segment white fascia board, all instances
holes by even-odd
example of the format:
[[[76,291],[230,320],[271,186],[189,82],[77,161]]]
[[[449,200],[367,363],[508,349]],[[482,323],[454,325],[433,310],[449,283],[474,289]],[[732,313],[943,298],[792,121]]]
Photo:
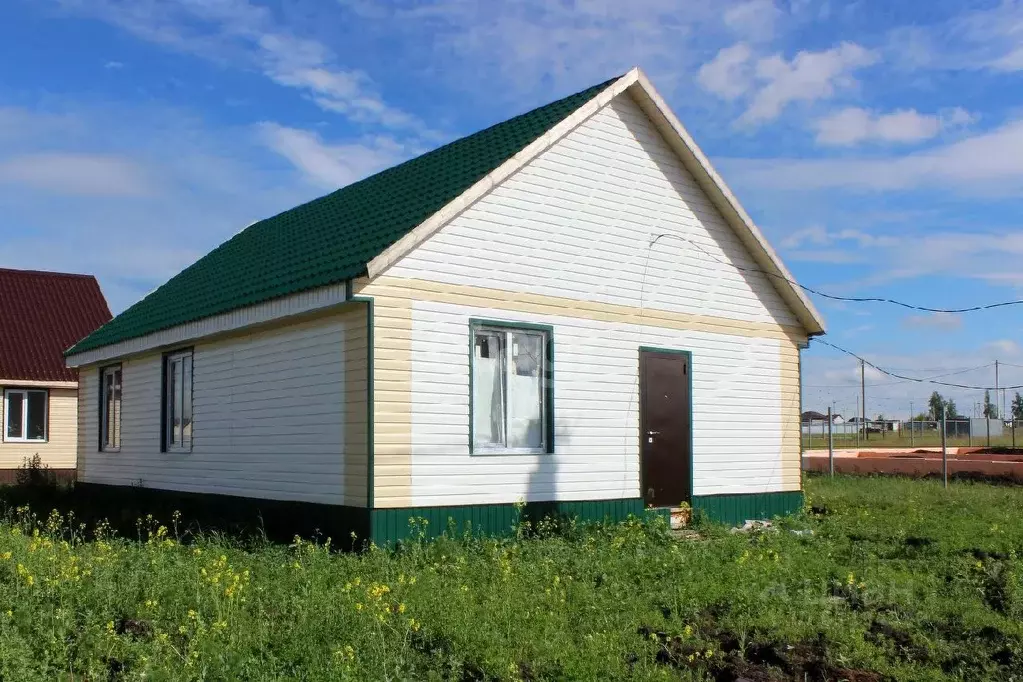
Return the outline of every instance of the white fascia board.
[[[179,325],[113,344],[67,356],[65,364],[69,367],[78,367],[108,361],[122,357],[183,344],[204,338],[344,304],[348,299],[348,282],[342,282],[285,296]]]

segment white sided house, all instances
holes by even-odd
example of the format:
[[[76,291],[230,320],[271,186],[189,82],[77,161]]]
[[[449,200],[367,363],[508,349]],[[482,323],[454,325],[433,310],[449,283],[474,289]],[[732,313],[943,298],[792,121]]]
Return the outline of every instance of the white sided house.
[[[255,506],[264,516],[278,503],[383,543],[408,535],[410,518],[425,517],[432,532],[455,525],[496,532],[509,529],[520,501],[535,509],[601,519],[688,505],[728,522],[785,513],[801,506],[799,361],[809,337],[823,333],[823,322],[770,246],[644,75],[637,70],[477,133],[245,229],[71,349],[66,362],[80,371],[78,480],[99,486],[132,486]]]

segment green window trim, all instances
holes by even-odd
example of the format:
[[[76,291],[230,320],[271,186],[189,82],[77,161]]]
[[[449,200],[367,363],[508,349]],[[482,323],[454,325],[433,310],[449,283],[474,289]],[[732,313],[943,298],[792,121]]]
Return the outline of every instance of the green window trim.
[[[497,456],[533,456],[539,454],[554,454],[555,447],[554,360],[554,329],[552,325],[513,321],[476,318],[470,318],[468,343],[469,377],[468,389],[469,395],[469,420],[468,443],[470,456],[492,457]],[[524,452],[512,450],[480,449],[475,448],[474,417],[474,380],[475,334],[479,328],[495,328],[511,330],[538,331],[546,333],[545,356],[547,367],[544,385],[544,405],[545,419],[543,452]]]

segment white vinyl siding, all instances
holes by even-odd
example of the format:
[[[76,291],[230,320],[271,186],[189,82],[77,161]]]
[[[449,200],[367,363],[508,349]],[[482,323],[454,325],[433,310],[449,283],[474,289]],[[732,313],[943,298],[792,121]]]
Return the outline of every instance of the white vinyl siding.
[[[155,353],[122,359],[123,393],[121,447],[118,453],[98,452],[95,419],[82,419],[92,432],[84,434],[79,476],[82,481],[120,485],[132,485],[184,491],[337,504],[345,504],[345,342],[352,336],[364,345],[365,313],[339,312],[316,319],[209,342],[197,342],[193,349],[193,420],[191,452],[161,452],[161,389],[162,355]],[[93,366],[81,369],[82,392],[95,391],[99,371]],[[365,473],[361,483],[348,481],[348,488],[365,489]]]
[[[386,275],[686,313],[724,317],[737,320],[797,325],[797,320],[748,251],[642,111],[628,95],[618,97],[387,270]],[[665,232],[676,236],[662,238],[650,249],[650,241]]]
[[[413,305],[412,377],[412,505],[504,503],[520,500],[577,500],[639,497],[638,392],[638,347],[651,346],[692,351],[693,403],[694,495],[765,492],[798,489],[800,479],[783,470],[780,413],[780,341],[557,317],[542,316],[451,304],[418,302]],[[470,456],[468,447],[469,429],[467,326],[472,316],[554,325],[554,455]]]
[[[692,351],[693,398],[694,495],[799,490],[798,455],[785,432],[786,407],[799,397],[787,361],[796,342],[784,337],[798,329],[798,320],[726,221],[633,100],[622,95],[387,269],[388,291],[407,291],[412,306],[410,492],[403,493],[398,476],[380,477],[377,502],[382,506],[474,504],[537,500],[572,500],[639,497],[638,347],[649,346]],[[477,458],[468,456],[469,410],[467,324],[471,317],[554,325],[554,456]],[[468,287],[476,302],[449,302],[439,293],[416,301],[416,283],[425,281],[433,287]],[[573,318],[571,300],[615,307],[606,320],[592,313]],[[393,391],[386,411],[378,407],[378,418],[398,413],[403,395]],[[536,297],[553,297],[546,314],[521,312],[544,302]],[[694,329],[678,329],[677,315],[694,315]],[[677,318],[659,325],[658,310]],[[377,423],[380,433],[400,424]],[[518,301],[503,292],[534,297]]]

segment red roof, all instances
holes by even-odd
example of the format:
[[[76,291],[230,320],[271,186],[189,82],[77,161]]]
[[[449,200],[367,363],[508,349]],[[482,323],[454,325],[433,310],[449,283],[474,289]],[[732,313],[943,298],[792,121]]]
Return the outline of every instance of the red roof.
[[[63,352],[112,318],[95,276],[8,269],[0,269],[0,380],[77,381],[77,371],[65,366]]]

